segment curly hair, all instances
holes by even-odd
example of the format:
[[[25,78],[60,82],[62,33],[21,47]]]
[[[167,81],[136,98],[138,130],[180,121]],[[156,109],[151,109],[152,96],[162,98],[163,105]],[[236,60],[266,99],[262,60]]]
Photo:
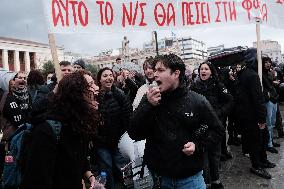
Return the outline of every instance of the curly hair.
[[[90,137],[94,136],[96,133],[96,128],[100,123],[100,119],[99,114],[97,110],[91,106],[91,100],[87,98],[89,85],[87,81],[83,75],[89,75],[89,73],[84,71],[78,71],[66,76],[59,82],[58,89],[54,96],[53,103],[53,108],[60,111],[64,115],[66,120],[71,124],[73,130],[77,133],[83,136]]]
[[[29,86],[33,86],[42,85],[44,84],[44,77],[42,73],[38,70],[34,70],[30,71],[30,72],[27,78],[27,83]]]

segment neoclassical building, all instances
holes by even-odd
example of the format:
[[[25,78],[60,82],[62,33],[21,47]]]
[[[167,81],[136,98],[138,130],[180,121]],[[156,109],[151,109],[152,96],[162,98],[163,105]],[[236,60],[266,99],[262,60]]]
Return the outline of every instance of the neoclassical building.
[[[17,39],[2,37],[0,37],[0,67],[12,71],[25,71],[29,72],[31,70],[41,68],[43,64],[49,60],[52,60],[51,52],[49,44],[44,44],[26,40]],[[57,49],[59,61],[63,60],[64,56],[64,52],[62,47],[58,47]]]

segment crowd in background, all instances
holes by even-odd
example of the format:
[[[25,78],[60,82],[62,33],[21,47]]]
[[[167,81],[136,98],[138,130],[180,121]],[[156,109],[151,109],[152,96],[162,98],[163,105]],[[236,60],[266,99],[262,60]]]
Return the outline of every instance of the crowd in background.
[[[5,99],[2,109],[0,103],[2,134],[0,150],[0,170],[2,175],[10,141],[14,132],[24,124],[29,123],[35,126],[29,146],[22,171],[23,178],[20,188],[36,188],[40,189],[63,188],[104,188],[111,189],[124,186],[122,168],[129,163],[129,159],[123,156],[118,147],[122,135],[127,132],[134,141],[146,140],[143,164],[147,165],[153,177],[154,187],[167,188],[224,188],[219,175],[219,169],[222,161],[228,161],[233,158],[232,153],[228,150],[228,145],[241,146],[243,155],[249,157],[251,164],[250,172],[265,179],[272,179],[271,175],[266,169],[278,166],[267,159],[267,153],[278,153],[277,147],[281,147],[274,139],[274,127],[277,128],[278,137],[284,137],[282,120],[279,108],[279,103],[283,78],[283,71],[274,65],[269,57],[262,57],[263,67],[262,82],[257,74],[257,64],[256,53],[255,49],[248,49],[242,61],[230,66],[219,67],[215,66],[208,61],[203,62],[196,70],[188,70],[181,59],[173,54],[150,57],[143,61],[142,73],[136,70],[130,70],[122,66],[121,59],[116,62],[113,69],[107,67],[100,69],[96,75],[92,75],[89,71],[85,70],[85,62],[80,59],[71,64],[68,60],[60,62],[61,80],[57,81],[55,73],[49,73],[45,76],[38,70],[31,70],[27,76],[25,72],[18,72],[10,82],[8,92],[1,90],[1,99]],[[57,121],[62,124],[59,141],[46,120]],[[107,181],[105,187],[96,180],[94,175],[103,171],[107,173]]]

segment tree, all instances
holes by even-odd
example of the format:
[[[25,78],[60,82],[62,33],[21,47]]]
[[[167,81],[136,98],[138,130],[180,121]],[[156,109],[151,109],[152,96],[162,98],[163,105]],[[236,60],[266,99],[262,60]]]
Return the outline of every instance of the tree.
[[[86,68],[85,69],[89,71],[95,76],[96,76],[99,70],[98,66],[96,65],[90,64],[86,64]]]
[[[47,75],[49,73],[53,73],[55,70],[53,62],[49,60],[48,62],[44,63],[44,64],[42,68],[42,70],[43,74]]]

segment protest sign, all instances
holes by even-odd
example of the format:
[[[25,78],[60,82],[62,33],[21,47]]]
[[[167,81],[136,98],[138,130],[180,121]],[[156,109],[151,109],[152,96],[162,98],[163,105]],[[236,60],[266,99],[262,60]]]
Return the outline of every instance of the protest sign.
[[[100,31],[106,32],[117,31],[124,31],[168,29],[188,29],[200,26],[212,27],[214,26],[235,25],[251,23],[255,23],[255,18],[259,18],[263,24],[284,29],[284,0],[200,0],[196,1],[176,0],[135,0],[108,1],[102,0],[43,0],[43,6],[50,33],[90,33]]]

